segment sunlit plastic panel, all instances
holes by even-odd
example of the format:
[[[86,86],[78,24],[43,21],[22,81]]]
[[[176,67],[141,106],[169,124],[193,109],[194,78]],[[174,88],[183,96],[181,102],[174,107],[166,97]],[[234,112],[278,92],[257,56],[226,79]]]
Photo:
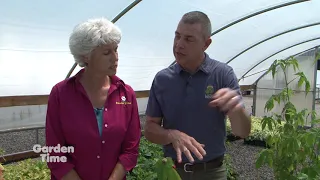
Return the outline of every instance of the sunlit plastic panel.
[[[132,85],[135,90],[148,90],[156,73],[170,64],[174,61],[172,50],[174,34],[178,23],[183,14],[189,11],[199,10],[208,14],[212,21],[213,31],[218,29],[232,21],[259,10],[289,1],[267,1],[265,0],[257,2],[252,0],[242,2],[238,1],[217,1],[199,0],[201,1],[182,0],[172,1],[166,0],[164,1],[142,1],[116,23],[122,30],[123,34],[123,38],[119,48],[119,68],[118,75],[126,82]],[[224,44],[218,42],[218,46],[223,46]]]
[[[245,77],[240,79],[239,84],[242,85],[250,85],[254,84],[255,81],[260,77],[268,70],[265,69],[263,69],[261,70],[248,73]]]
[[[257,100],[255,108],[256,109],[255,114],[256,112],[255,116],[260,117],[262,117],[266,115],[270,115],[273,113],[281,113],[283,107],[283,103],[282,102],[279,106],[276,102],[274,108],[271,112],[265,112],[264,110],[266,102],[269,98],[274,92],[280,92],[280,90],[276,90],[276,91],[268,89],[259,89],[259,90],[257,93]],[[301,92],[296,94],[291,99],[292,102],[294,102],[295,107],[300,111],[305,108],[309,110],[310,112],[312,109],[312,98],[314,97],[312,93],[309,93],[306,97],[305,93]],[[310,125],[310,116],[306,121],[306,125]]]
[[[268,69],[273,62],[278,59],[284,59],[288,57],[298,53],[320,45],[320,39],[318,40],[316,40],[301,44],[291,48],[283,51],[267,59],[266,58],[275,53],[287,47],[289,47],[288,46],[281,48],[278,50],[271,52],[263,58],[259,59],[260,60],[255,63],[258,63],[263,60],[266,59],[265,61],[261,63],[251,70],[248,74],[250,74],[262,71]],[[247,84],[253,84],[255,81],[255,79],[251,79],[252,81],[247,80],[246,83]],[[246,72],[251,68],[256,65],[256,64],[248,67],[245,72],[242,73],[239,78]],[[241,80],[239,83],[244,85],[244,81]],[[318,82],[320,82],[320,79],[318,79]]]
[[[123,0],[109,2],[101,1],[93,3],[89,1],[56,2],[48,4],[42,1],[30,4],[17,0],[3,3],[0,10],[3,14],[0,19],[2,24],[1,29],[1,68],[6,70],[2,71],[1,84],[5,88],[1,89],[0,95],[14,95],[47,94],[53,85],[64,78],[73,63],[73,59],[69,52],[68,45],[68,37],[74,26],[80,22],[89,18],[104,16],[111,19],[132,2]],[[117,22],[123,31],[123,40],[120,47],[120,65],[118,75],[122,78],[136,90],[144,90],[149,89],[152,80],[156,72],[165,67],[173,60],[172,51],[172,43],[174,31],[178,21],[185,12],[193,10],[200,10],[206,12],[210,17],[213,23],[213,31],[235,20],[254,12],[291,1],[270,1],[262,0],[258,2],[253,0],[243,2],[230,0],[221,2],[205,1],[171,1],[167,0],[162,2],[148,1],[142,1]],[[228,41],[224,37],[223,43],[214,40],[222,48]],[[219,57],[220,54],[231,54],[228,52],[222,51],[213,55]],[[8,59],[10,56],[10,63],[2,59]],[[74,73],[78,72],[78,66]],[[14,67],[15,73],[11,72]],[[60,14],[56,13],[58,8]]]
[[[318,13],[318,7],[320,7],[320,1],[309,1],[288,6],[263,13],[236,24],[220,32],[212,37],[213,42],[207,51],[211,56],[220,61],[227,62],[242,51],[256,43],[279,33],[301,26],[319,22]],[[319,28],[305,28],[308,30],[302,29],[297,32],[292,32],[273,39],[263,43],[251,49],[238,57],[228,64],[234,68],[237,75],[238,76],[258,60],[264,57],[269,53],[282,47],[288,45],[295,40],[298,40],[304,37],[307,38],[312,37]]]
[[[11,1],[5,1],[1,2],[0,11],[1,12],[0,21],[0,96],[25,95],[31,95],[48,94],[54,84],[64,79],[74,62],[73,58],[70,54],[68,44],[69,35],[76,24],[89,18],[105,16],[110,19],[112,19],[133,1],[131,0],[104,1],[100,0],[92,2],[88,0],[80,1],[42,1],[38,0],[30,2],[19,0],[13,0]]]
[[[240,56],[236,59],[228,64],[236,69],[236,74],[240,77],[250,68],[260,61],[267,57],[271,54],[276,52],[280,50],[295,44],[315,38],[320,38],[319,31],[320,33],[320,25],[318,26],[312,27],[289,33],[276,38],[270,40],[254,48],[248,52]]]

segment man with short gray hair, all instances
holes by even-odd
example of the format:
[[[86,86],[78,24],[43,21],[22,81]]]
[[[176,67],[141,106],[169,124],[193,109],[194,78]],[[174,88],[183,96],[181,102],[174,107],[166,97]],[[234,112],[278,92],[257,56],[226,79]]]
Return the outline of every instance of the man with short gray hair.
[[[225,153],[226,119],[227,115],[230,120],[232,130],[234,134],[243,138],[249,135],[251,128],[251,121],[250,117],[244,108],[237,78],[232,68],[224,63],[211,59],[205,51],[211,43],[211,24],[209,19],[206,14],[198,11],[194,11],[185,14],[180,21],[176,30],[175,35],[173,49],[176,60],[175,64],[158,72],[155,77],[152,83],[146,114],[147,118],[145,126],[145,137],[150,141],[164,146],[164,156],[173,158],[176,163],[177,170],[183,180],[227,180],[226,169],[223,163],[223,158]]]

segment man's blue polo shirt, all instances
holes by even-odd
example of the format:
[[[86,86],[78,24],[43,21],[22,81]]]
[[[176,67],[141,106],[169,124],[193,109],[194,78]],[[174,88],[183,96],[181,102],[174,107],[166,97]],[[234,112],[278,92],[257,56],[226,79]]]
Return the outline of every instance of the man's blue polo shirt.
[[[166,129],[176,129],[185,133],[194,138],[200,143],[204,144],[207,155],[205,156],[203,161],[211,160],[225,153],[226,117],[224,113],[215,108],[209,107],[208,103],[213,100],[211,97],[216,91],[222,88],[230,88],[238,91],[240,96],[240,90],[237,78],[232,68],[226,64],[212,59],[205,52],[205,59],[198,71],[192,75],[184,70],[177,63],[158,72],[153,80],[147,107],[146,114],[152,117],[163,117],[163,127]],[[164,146],[164,155],[176,159],[176,153],[171,144]],[[183,163],[188,161],[183,153]],[[200,161],[192,154],[196,162]]]

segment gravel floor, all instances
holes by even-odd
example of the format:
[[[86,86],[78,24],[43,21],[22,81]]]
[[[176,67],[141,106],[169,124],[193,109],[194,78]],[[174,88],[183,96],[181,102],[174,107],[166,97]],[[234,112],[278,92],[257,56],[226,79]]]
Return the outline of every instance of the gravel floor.
[[[230,142],[227,146],[227,153],[231,156],[232,160],[232,164],[239,176],[239,180],[273,180],[273,174],[271,169],[267,167],[259,168],[261,169],[256,169],[255,166],[256,157],[258,154],[263,148],[255,146],[245,145],[243,144],[243,140],[237,140],[239,141]]]
[[[33,130],[7,133],[3,134],[0,134],[0,149],[4,150],[6,155],[7,154],[16,153],[18,152],[32,150],[34,144],[40,144],[44,146],[45,139],[44,132],[45,131],[42,129],[38,130],[38,132],[38,143],[37,143],[36,138],[37,131]]]

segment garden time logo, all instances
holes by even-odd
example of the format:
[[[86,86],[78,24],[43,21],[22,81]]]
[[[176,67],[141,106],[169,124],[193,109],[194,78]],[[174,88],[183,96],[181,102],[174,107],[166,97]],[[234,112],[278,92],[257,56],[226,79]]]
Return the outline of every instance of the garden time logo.
[[[67,157],[65,156],[52,156],[49,154],[54,153],[74,153],[74,147],[69,147],[71,146],[65,147],[67,146],[62,146],[59,144],[56,146],[42,146],[38,144],[37,144],[33,146],[33,151],[36,153],[40,153],[41,158],[43,162],[67,162]]]

